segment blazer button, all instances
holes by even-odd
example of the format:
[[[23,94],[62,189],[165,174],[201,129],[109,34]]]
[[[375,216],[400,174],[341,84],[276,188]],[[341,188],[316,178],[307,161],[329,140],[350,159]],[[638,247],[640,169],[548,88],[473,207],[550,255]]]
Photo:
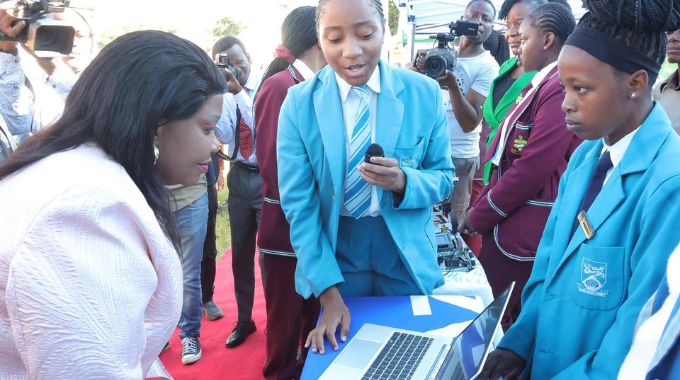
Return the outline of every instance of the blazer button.
[[[337,198],[335,197],[337,196],[333,195],[331,196],[332,200],[335,200]]]

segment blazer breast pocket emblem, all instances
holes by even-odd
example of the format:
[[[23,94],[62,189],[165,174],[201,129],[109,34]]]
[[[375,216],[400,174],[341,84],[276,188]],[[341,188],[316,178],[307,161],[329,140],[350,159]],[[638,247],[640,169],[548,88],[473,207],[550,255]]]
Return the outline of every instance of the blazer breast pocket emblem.
[[[514,141],[511,151],[513,154],[520,155],[522,152],[527,142],[526,138],[524,136],[520,135],[519,135]]]
[[[399,163],[400,167],[406,167],[415,169],[416,167],[416,161],[415,157],[402,157],[399,159]]]

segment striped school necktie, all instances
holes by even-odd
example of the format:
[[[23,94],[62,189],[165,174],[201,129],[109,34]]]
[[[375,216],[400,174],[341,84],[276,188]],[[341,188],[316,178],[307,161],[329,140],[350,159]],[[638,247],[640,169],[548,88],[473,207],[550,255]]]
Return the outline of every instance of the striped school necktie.
[[[358,110],[350,140],[350,146],[349,163],[345,183],[345,206],[354,218],[359,218],[369,209],[371,201],[371,185],[366,182],[361,176],[358,170],[358,166],[362,161],[366,151],[371,142],[371,134],[369,108],[369,91],[367,85],[360,87],[352,87],[351,91],[354,91],[360,99]]]

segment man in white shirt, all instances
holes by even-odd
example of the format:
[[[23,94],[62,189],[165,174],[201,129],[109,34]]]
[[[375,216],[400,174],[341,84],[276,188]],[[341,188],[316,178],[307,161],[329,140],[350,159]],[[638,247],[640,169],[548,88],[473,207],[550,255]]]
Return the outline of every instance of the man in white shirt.
[[[230,219],[232,250],[232,267],[238,312],[238,320],[226,343],[228,349],[239,345],[256,330],[252,317],[255,284],[254,269],[254,260],[257,230],[259,225],[262,206],[262,198],[261,193],[262,181],[257,164],[255,144],[256,137],[253,119],[253,99],[260,83],[260,76],[251,74],[251,61],[242,42],[233,36],[227,36],[217,40],[212,49],[214,61],[219,62],[218,56],[222,55],[229,64],[227,71],[229,89],[224,99],[222,116],[217,124],[217,137],[228,146],[231,163],[227,181],[227,186],[229,190],[228,211]]]
[[[463,220],[469,204],[474,176],[480,164],[479,137],[481,130],[482,106],[488,94],[492,82],[498,74],[499,66],[491,54],[483,48],[483,43],[488,39],[493,27],[496,11],[492,3],[485,0],[474,0],[468,3],[464,16],[466,20],[480,22],[477,36],[461,36],[457,62],[453,72],[447,71],[445,76],[437,79],[442,87],[444,104],[450,129],[452,159],[458,180],[455,184],[451,199],[452,211],[459,222]]]

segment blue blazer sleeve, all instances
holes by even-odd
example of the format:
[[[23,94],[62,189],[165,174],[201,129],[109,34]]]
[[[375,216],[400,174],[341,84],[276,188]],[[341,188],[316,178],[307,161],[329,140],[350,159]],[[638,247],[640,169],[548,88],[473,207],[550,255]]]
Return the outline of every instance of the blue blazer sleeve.
[[[434,125],[426,145],[420,169],[401,167],[406,177],[406,185],[403,198],[395,195],[393,205],[397,209],[410,209],[427,208],[449,197],[453,189],[454,168],[450,156],[450,133],[443,107],[433,107],[435,111],[433,119]],[[432,87],[433,93],[433,102],[422,101],[421,104],[442,104],[441,92],[435,83]],[[422,119],[427,120],[427,116]]]
[[[296,271],[296,288],[301,295],[306,298],[312,293],[318,297],[325,289],[344,281],[329,240],[323,229],[318,188],[313,174],[313,170],[299,129],[306,127],[297,116],[295,92],[289,91],[280,113],[277,140],[277,152],[279,187],[282,208],[291,227],[290,232],[291,242],[298,259]],[[299,284],[298,281],[305,281],[307,284]]]

